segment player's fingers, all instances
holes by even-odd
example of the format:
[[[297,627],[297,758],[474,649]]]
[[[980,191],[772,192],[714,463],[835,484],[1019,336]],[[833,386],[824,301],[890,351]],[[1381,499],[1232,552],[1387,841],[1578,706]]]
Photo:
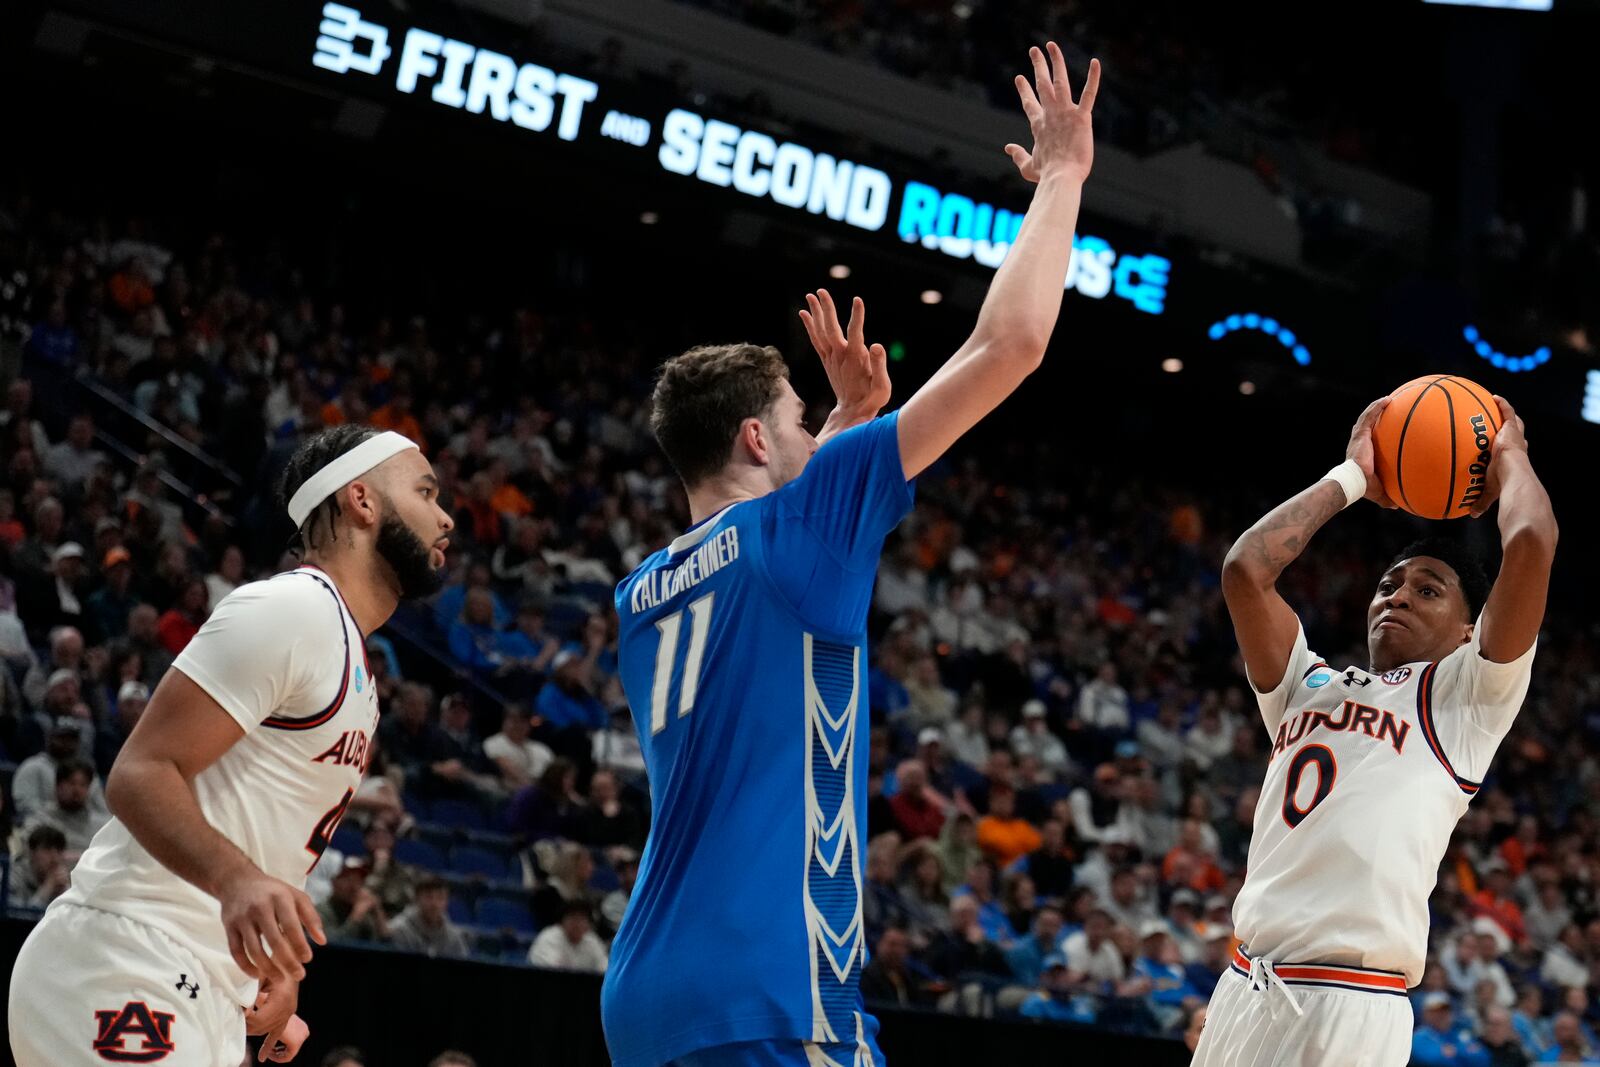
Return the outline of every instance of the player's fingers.
[[[294,958],[300,965],[311,961],[313,953],[304,931],[298,901],[290,899],[281,902],[278,908],[278,924],[286,941],[294,954]],[[303,966],[300,975],[303,977]]]
[[[825,289],[819,289],[818,294],[823,314],[824,336],[831,341],[838,343],[844,341],[844,332],[840,325],[837,310],[830,293]]]
[[[248,976],[259,981],[264,977],[262,973],[250,956],[246,947],[246,937],[237,924],[233,924],[226,927],[230,953],[236,964]]]
[[[1056,96],[1045,53],[1037,47],[1030,47],[1029,54],[1034,73],[1035,90],[1040,101],[1051,101]]]
[[[798,313],[810,341],[820,354],[825,354],[822,348],[819,344],[813,317],[810,311],[802,309]]]
[[[1085,85],[1078,101],[1078,106],[1083,110],[1092,111],[1099,87],[1101,75],[1101,65],[1099,59],[1091,59]]]
[[[1021,173],[1026,177],[1027,169],[1031,162],[1031,154],[1019,145],[1009,144],[1004,147],[1007,154]]]
[[[1057,92],[1067,101],[1071,102],[1071,95],[1070,82],[1064,54],[1058,45],[1053,41],[1048,41],[1046,47],[1047,54],[1051,71],[1052,80]]]
[[[852,346],[864,344],[864,319],[865,315],[864,302],[858,295],[852,299],[851,314],[847,326],[847,338]]]
[[[283,1024],[268,1033],[263,1037],[258,1054],[258,1062],[266,1062],[271,1058],[276,1058],[273,1054],[281,1042],[283,1034],[288,1025],[288,1019]]]
[[[303,927],[318,945],[327,945],[327,939],[321,917],[307,894],[297,889],[294,893],[294,902],[299,924],[296,929]],[[310,960],[309,950],[305,959]]]
[[[1014,80],[1025,116],[1030,122],[1036,121],[1043,111],[1042,107],[1032,85],[1024,75],[1018,73]]]

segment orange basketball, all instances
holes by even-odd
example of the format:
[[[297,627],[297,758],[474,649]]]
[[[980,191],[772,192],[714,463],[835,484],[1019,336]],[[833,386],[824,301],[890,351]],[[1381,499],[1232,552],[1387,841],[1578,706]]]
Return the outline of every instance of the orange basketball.
[[[1383,488],[1393,502],[1410,513],[1430,520],[1465,517],[1482,493],[1492,444],[1500,425],[1499,410],[1488,389],[1459,376],[1431,375],[1413,380],[1394,391],[1374,430],[1375,468]]]

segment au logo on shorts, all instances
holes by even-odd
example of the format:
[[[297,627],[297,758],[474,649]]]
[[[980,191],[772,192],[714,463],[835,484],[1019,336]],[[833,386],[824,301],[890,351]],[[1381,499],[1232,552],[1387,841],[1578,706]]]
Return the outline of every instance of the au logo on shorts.
[[[170,1035],[175,1014],[153,1011],[143,1001],[130,1001],[119,1010],[94,1011],[99,1033],[92,1046],[103,1060],[124,1063],[149,1063],[159,1061],[176,1049]]]

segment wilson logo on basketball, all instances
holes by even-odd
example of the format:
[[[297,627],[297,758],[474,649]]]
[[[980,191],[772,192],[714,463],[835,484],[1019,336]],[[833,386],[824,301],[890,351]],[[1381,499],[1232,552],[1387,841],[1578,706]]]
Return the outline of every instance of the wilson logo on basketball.
[[[121,1010],[94,1011],[99,1033],[91,1045],[103,1060],[125,1063],[147,1063],[159,1061],[176,1049],[170,1035],[175,1014],[151,1010],[144,1002],[129,1001]]]
[[[1385,673],[1381,676],[1381,680],[1386,684],[1397,685],[1406,681],[1412,673],[1411,668],[1407,667],[1401,667]]]
[[[1483,493],[1485,485],[1485,477],[1491,458],[1491,439],[1488,434],[1485,415],[1480,414],[1471,416],[1470,422],[1474,437],[1474,445],[1478,452],[1476,459],[1468,466],[1469,479],[1459,505],[1463,509],[1469,509]]]

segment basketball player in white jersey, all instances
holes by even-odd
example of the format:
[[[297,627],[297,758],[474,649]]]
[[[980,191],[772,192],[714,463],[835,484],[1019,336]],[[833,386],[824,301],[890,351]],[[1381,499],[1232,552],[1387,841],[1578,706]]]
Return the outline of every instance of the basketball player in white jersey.
[[[1445,542],[1422,542],[1403,551],[1381,575],[1367,613],[1368,664],[1344,667],[1327,664],[1308,649],[1300,620],[1275,589],[1276,580],[1320,527],[1346,506],[1365,498],[1390,507],[1373,472],[1372,429],[1387,400],[1369,406],[1354,428],[1345,463],[1270,513],[1237,540],[1223,568],[1225,597],[1272,746],[1267,774],[1256,810],[1245,883],[1233,907],[1239,949],[1211,999],[1195,1065],[1399,1067],[1409,1061],[1414,1017],[1405,992],[1422,978],[1429,926],[1427,905],[1447,843],[1525,697],[1558,534],[1549,499],[1529,463],[1522,423],[1505,401],[1496,397],[1504,418],[1489,464],[1489,488],[1474,514],[1482,514],[1498,495],[1503,561],[1493,588],[1466,554]]]
[[[261,1058],[287,1062],[308,1033],[294,1012],[299,982],[312,955],[306,932],[323,944],[321,924],[302,887],[352,798],[370,758],[379,713],[363,637],[386,622],[401,599],[437,589],[451,519],[437,506],[437,482],[427,461],[406,437],[343,425],[313,437],[291,459],[282,483],[288,511],[301,536],[305,566],[240,588],[223,600],[165,675],[110,773],[106,795],[115,818],[100,831],[73,871],[71,888],[52,904],[21,950],[12,975],[7,1023],[18,1067],[65,1067],[158,1061],[166,1067],[240,1067],[247,1033],[265,1035]]]

